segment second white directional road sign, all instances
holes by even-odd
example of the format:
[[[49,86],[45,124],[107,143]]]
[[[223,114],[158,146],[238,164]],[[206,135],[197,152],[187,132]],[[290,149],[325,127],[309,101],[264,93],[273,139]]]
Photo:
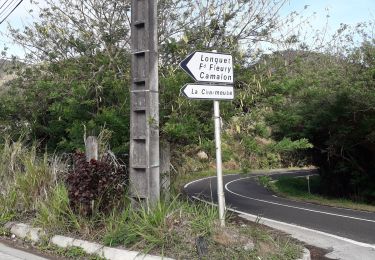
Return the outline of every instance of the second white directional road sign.
[[[191,99],[196,99],[217,100],[232,100],[234,97],[234,91],[233,86],[213,85],[191,84],[186,84],[181,90],[183,94],[187,97]]]

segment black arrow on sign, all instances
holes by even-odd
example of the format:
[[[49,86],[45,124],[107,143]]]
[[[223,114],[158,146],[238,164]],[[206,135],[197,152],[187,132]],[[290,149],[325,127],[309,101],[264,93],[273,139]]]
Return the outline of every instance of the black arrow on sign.
[[[192,58],[195,54],[197,52],[194,52],[192,53],[183,60],[179,64],[182,69],[186,72],[196,81],[198,81],[190,70],[187,66],[187,65]]]

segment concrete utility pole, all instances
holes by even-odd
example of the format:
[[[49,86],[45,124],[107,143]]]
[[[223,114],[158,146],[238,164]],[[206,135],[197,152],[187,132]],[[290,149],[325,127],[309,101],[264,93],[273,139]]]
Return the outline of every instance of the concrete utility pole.
[[[130,193],[135,203],[145,204],[149,206],[153,204],[159,199],[160,195],[159,150],[159,133],[158,74],[157,33],[157,0],[132,0],[131,11],[132,74],[131,95],[130,157]]]

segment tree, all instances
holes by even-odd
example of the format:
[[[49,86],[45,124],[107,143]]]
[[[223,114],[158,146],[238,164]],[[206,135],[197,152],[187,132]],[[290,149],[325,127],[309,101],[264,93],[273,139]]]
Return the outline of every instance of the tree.
[[[41,139],[52,149],[56,147],[70,150],[78,144],[85,126],[88,131],[94,131],[104,126],[115,132],[116,147],[120,147],[120,143],[126,144],[128,140],[127,131],[129,119],[129,99],[128,88],[130,77],[130,11],[130,0],[124,1],[107,0],[103,1],[64,0],[60,1],[47,0],[47,5],[39,10],[39,20],[21,30],[10,29],[12,39],[28,50],[26,58],[29,64],[35,64],[20,70],[19,77],[13,84],[15,93],[22,93],[18,106],[10,104],[6,106],[15,109],[1,116],[3,121],[8,122],[10,113],[30,129],[34,137]],[[194,49],[216,49],[234,53],[240,65],[247,51],[244,44],[251,50],[258,41],[273,41],[272,35],[281,24],[277,12],[286,0],[262,0],[245,1],[239,0],[223,1],[213,1],[159,0],[159,27],[161,95],[161,124],[162,132],[168,139],[184,141],[176,133],[175,128],[189,129],[185,140],[191,140],[190,136],[197,134],[203,138],[211,135],[210,110],[205,103],[200,104],[176,98],[179,94],[179,87],[189,80],[187,76],[177,76],[178,63],[186,54]]]
[[[323,184],[322,190],[327,194],[342,197],[349,197],[374,201],[375,166],[374,162],[375,154],[375,116],[374,109],[375,95],[374,58],[375,42],[366,42],[346,57],[319,53],[305,52],[282,53],[274,56],[268,61],[276,70],[265,84],[267,89],[268,100],[272,110],[268,116],[269,121],[273,126],[273,134],[278,139],[288,137],[292,139],[306,138],[315,146],[311,151],[315,165],[319,166]]]
[[[2,104],[8,108],[6,113],[0,113],[4,125],[13,123],[14,128],[5,128],[10,132],[17,132],[19,124],[11,121],[15,119],[31,131],[33,137],[43,141],[51,149],[58,149],[73,150],[80,145],[85,127],[89,133],[97,134],[102,127],[106,127],[117,134],[113,136],[112,143],[114,150],[125,152],[128,138],[129,118],[129,94],[127,88],[130,76],[130,57],[128,49],[129,41],[129,26],[122,22],[129,20],[128,15],[129,5],[128,1],[71,1],[47,1],[47,7],[41,8],[39,20],[24,28],[22,32],[14,29],[10,30],[14,41],[20,44],[28,50],[26,60],[30,65],[24,66],[19,70],[18,78],[12,82],[12,95],[17,97],[18,105],[13,105],[11,99],[4,96],[7,102]]]
[[[12,40],[19,44],[27,50],[26,55],[28,62],[36,63],[65,60],[75,58],[78,56],[93,56],[99,53],[103,53],[112,59],[114,59],[124,51],[129,49],[130,39],[129,13],[130,5],[130,1],[96,0],[85,1],[77,0],[64,0],[58,1],[50,0],[46,0],[46,6],[39,6],[39,18],[31,24],[24,27],[22,31],[9,27]]]
[[[284,25],[294,20],[297,13],[293,12],[288,16],[281,18],[278,13],[288,0],[213,0],[197,1],[175,0],[158,0],[159,41],[162,66],[169,64],[177,64],[171,56],[177,52],[170,52],[177,47],[182,53],[177,56],[180,58],[195,49],[216,49],[228,52],[240,52],[248,57],[250,51],[258,53],[261,48],[258,43],[263,42],[275,43],[285,41],[278,33]],[[117,50],[130,50],[130,0],[122,1],[106,0],[102,1],[96,0],[85,1],[81,0],[46,0],[46,6],[39,7],[39,20],[19,31],[10,27],[11,39],[27,49],[28,57],[30,61],[45,61],[66,59],[82,55],[94,55],[97,51],[104,52],[110,56],[116,56]]]
[[[250,61],[259,57],[264,49],[263,42],[276,44],[285,41],[284,36],[278,33],[284,25],[294,20],[296,13],[294,12],[283,18],[279,17],[279,11],[287,2],[287,0],[268,0],[264,1],[256,0],[214,0],[196,1],[174,0],[163,0],[159,2],[159,38],[161,57],[161,61],[163,65],[176,66],[181,59],[194,50],[215,50],[230,53],[236,56],[238,65],[243,61]]]

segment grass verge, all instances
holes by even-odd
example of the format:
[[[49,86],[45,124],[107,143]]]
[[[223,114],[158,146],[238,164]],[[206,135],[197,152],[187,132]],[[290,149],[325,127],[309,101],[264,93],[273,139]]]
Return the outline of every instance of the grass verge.
[[[123,246],[127,248],[153,254],[171,257],[178,259],[260,259],[295,259],[300,256],[302,247],[292,239],[277,232],[271,231],[258,224],[251,224],[237,221],[235,216],[229,216],[227,220],[227,226],[223,228],[219,227],[217,208],[201,203],[193,203],[183,198],[175,197],[171,202],[160,202],[153,210],[149,211],[143,208],[139,212],[127,208],[117,222],[113,222],[104,239],[106,244],[112,246]]]
[[[133,209],[125,196],[110,212],[103,213],[93,205],[92,214],[88,215],[82,215],[71,208],[67,187],[64,182],[67,166],[64,162],[56,157],[51,157],[46,154],[38,155],[36,145],[26,146],[20,141],[16,142],[6,141],[0,148],[0,221],[1,227],[7,222],[13,220],[30,223],[43,228],[50,234],[58,234],[72,236],[105,244],[178,259],[297,259],[301,253],[301,246],[292,239],[280,233],[266,229],[262,226],[257,224],[238,223],[232,215],[227,220],[227,227],[220,228],[217,220],[218,216],[217,208],[209,205],[198,203],[193,203],[186,198],[171,195],[169,200],[163,199],[151,209],[145,208]],[[194,179],[215,175],[215,170],[181,176],[175,185],[180,186]],[[54,253],[72,257],[76,259],[86,259],[82,252],[75,247],[68,251]],[[0,230],[1,234],[5,236],[10,235],[4,230]],[[226,174],[234,172],[226,170]]]
[[[340,199],[327,197],[317,194],[319,189],[320,183],[320,176],[310,176],[310,187],[311,193],[308,192],[308,180],[304,178],[283,177],[279,179],[275,182],[271,183],[267,180],[262,179],[260,182],[262,185],[270,189],[281,196],[296,200],[330,206],[335,207],[339,207],[366,211],[375,212],[375,206],[362,203],[355,202],[347,199]]]
[[[82,217],[77,216],[78,225],[69,226],[69,221],[71,217],[67,215],[65,210],[51,211],[51,218],[39,220],[38,224],[50,230],[57,230],[68,235],[73,235],[66,230],[81,238],[88,234],[94,239],[109,246],[115,246],[132,250],[179,259],[282,259],[289,260],[300,258],[302,247],[296,241],[281,233],[268,229],[261,225],[240,220],[234,215],[228,215],[226,228],[219,227],[217,208],[201,203],[193,203],[186,199],[178,196],[171,200],[162,200],[152,209],[141,208],[136,210],[129,206],[121,211],[114,210],[111,215],[99,215],[83,220]],[[61,249],[55,248],[47,243],[37,248],[46,252],[73,259],[101,259],[94,256],[87,257],[79,248]],[[44,204],[46,208],[59,205],[59,203]],[[64,197],[65,192],[59,191],[58,195]],[[51,223],[52,219],[59,220]],[[61,221],[66,217],[68,221]]]

